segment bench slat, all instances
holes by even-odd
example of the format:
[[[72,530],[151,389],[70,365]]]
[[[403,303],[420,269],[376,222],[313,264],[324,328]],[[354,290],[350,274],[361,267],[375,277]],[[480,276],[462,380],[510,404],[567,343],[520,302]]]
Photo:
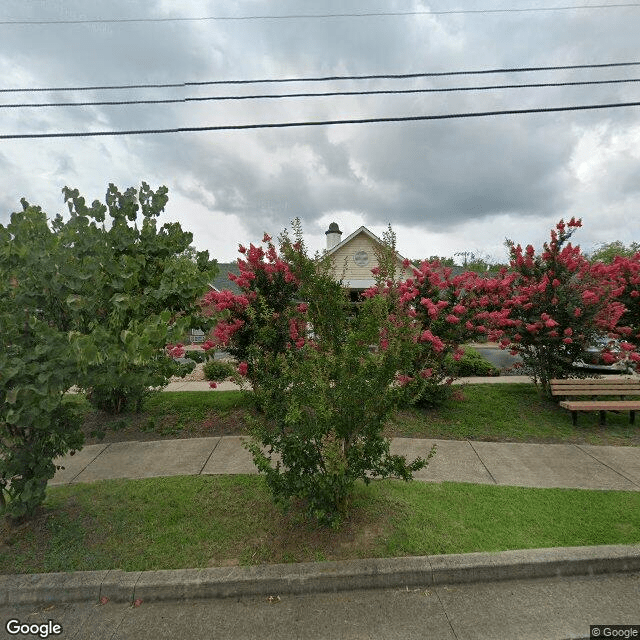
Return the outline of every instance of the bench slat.
[[[612,376],[604,378],[574,378],[552,379],[549,381],[553,384],[611,384],[620,383],[624,384],[633,383],[637,384],[640,383],[639,379],[635,377],[629,377]]]
[[[588,395],[595,396],[618,395],[623,396],[634,395],[640,395],[640,381],[633,379],[608,379],[604,380],[588,379],[569,379],[557,380],[550,380],[551,386],[551,393],[555,396],[573,396]]]
[[[615,390],[604,390],[592,389],[587,391],[581,390],[565,392],[558,390],[551,394],[555,396],[573,397],[588,396],[624,396],[632,399],[640,395],[640,391],[619,389]]]
[[[635,390],[640,389],[640,384],[624,384],[618,383],[616,384],[593,384],[589,385],[577,384],[569,384],[563,385],[551,384],[551,387],[559,390],[564,389],[584,389],[586,390],[594,388],[611,389],[630,389]]]
[[[565,384],[557,384],[551,383],[551,387],[559,389],[568,388],[582,388],[587,389],[595,387],[600,388],[628,388],[635,389],[640,388],[640,383],[635,382],[631,383],[618,382],[614,383],[602,383],[582,384],[578,382],[572,382]]]
[[[559,386],[566,385],[582,385],[586,386],[593,385],[615,385],[619,384],[624,385],[639,385],[640,381],[637,379],[621,379],[617,378],[615,379],[598,379],[586,380],[576,379],[556,380],[552,380],[551,384]]]
[[[605,401],[561,401],[558,405],[569,410],[586,410],[611,410],[615,411],[626,410],[640,410],[640,401],[626,400],[628,401]]]

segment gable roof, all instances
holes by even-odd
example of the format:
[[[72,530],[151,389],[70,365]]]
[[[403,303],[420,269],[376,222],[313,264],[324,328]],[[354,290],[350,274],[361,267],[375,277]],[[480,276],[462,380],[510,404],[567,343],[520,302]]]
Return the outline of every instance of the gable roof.
[[[240,272],[237,262],[230,263],[218,263],[219,270],[217,275],[210,284],[211,287],[217,291],[226,290],[231,290],[234,294],[238,295],[242,293],[240,289],[234,281],[230,280],[228,276],[229,272],[239,276]]]
[[[218,263],[219,270],[217,275],[209,285],[217,291],[226,290],[230,290],[237,295],[243,293],[234,281],[230,280],[228,276],[229,272],[239,276],[240,270],[236,261],[229,263]],[[326,254],[331,255],[346,245],[352,240],[362,233],[368,237],[373,242],[379,245],[384,245],[383,241],[363,225],[329,250],[325,250]],[[406,259],[396,251],[396,256],[399,262],[403,262]]]
[[[343,247],[360,234],[362,233],[369,237],[373,242],[379,245],[383,245],[384,243],[381,239],[364,226],[362,226],[355,231],[329,250],[325,250],[326,255],[331,255]],[[401,262],[406,259],[396,251],[396,257]]]

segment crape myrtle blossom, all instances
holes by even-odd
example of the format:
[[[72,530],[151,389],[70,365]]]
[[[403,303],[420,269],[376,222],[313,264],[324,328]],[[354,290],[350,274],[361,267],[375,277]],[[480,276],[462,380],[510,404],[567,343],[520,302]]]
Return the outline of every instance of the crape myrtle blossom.
[[[520,355],[544,390],[548,392],[550,378],[576,375],[571,364],[580,358],[583,350],[602,334],[614,336],[630,332],[618,326],[626,308],[619,298],[624,290],[615,267],[600,264],[592,265],[582,254],[579,246],[574,246],[568,241],[582,221],[573,218],[567,223],[561,220],[550,233],[550,239],[539,254],[530,244],[524,251],[521,246],[508,241],[511,257],[511,277],[504,273],[503,278],[512,277],[501,304],[502,309],[487,311],[484,317],[491,328],[490,334],[499,340],[502,347],[510,349],[511,353]],[[604,362],[614,362],[628,351],[617,354],[605,349],[603,356]]]
[[[241,361],[237,370],[238,374],[251,380],[253,376],[252,359],[248,351],[261,345],[277,352],[292,349],[300,349],[313,342],[308,339],[310,328],[306,320],[308,303],[300,301],[300,274],[294,273],[296,261],[291,259],[293,254],[302,252],[301,243],[287,244],[288,257],[278,251],[270,235],[264,233],[262,247],[251,244],[247,247],[239,245],[239,253],[244,257],[238,258],[239,275],[229,273],[229,278],[241,291],[237,294],[229,290],[207,292],[201,302],[202,312],[205,317],[214,317],[216,321],[211,337],[206,344],[211,348],[223,347]]]
[[[247,447],[277,501],[285,503],[294,497],[309,517],[334,525],[347,513],[347,499],[357,479],[366,482],[375,477],[394,477],[409,480],[413,472],[426,465],[426,458],[408,462],[401,456],[391,454],[383,430],[389,416],[407,396],[403,383],[410,385],[413,375],[401,370],[417,347],[413,340],[413,319],[398,312],[403,309],[380,298],[366,301],[355,310],[340,283],[334,279],[329,255],[310,258],[305,251],[298,222],[293,224],[299,242],[291,243],[283,232],[277,249],[267,234],[261,246],[249,245],[239,262],[238,294],[208,294],[204,302],[217,324],[212,342],[226,341],[226,349],[238,359],[237,377],[244,376],[252,386],[254,399],[266,419],[255,422]],[[380,349],[370,348],[380,341]]]
[[[397,281],[378,266],[371,269],[377,284],[363,293],[364,299],[380,296],[386,299],[388,328],[402,329],[418,347],[397,380],[408,386],[422,386],[419,393],[450,378],[448,361],[462,357],[460,345],[478,338],[494,341],[522,358],[546,391],[551,378],[572,375],[571,363],[579,359],[583,350],[602,334],[621,339],[634,348],[640,341],[640,253],[633,257],[616,259],[613,265],[591,264],[569,240],[582,221],[573,218],[567,222],[559,221],[540,251],[509,242],[511,263],[491,278],[471,271],[453,277],[453,271],[437,262],[423,261],[405,281]],[[240,289],[240,295],[229,291],[208,293],[203,300],[204,313],[215,315],[218,320],[213,333],[213,346],[230,346],[243,363],[244,375],[252,376],[250,348],[268,344],[271,351],[277,353],[314,347],[308,315],[311,298],[305,302],[295,256],[304,249],[301,243],[281,245],[280,252],[266,233],[261,246],[240,247],[239,276],[230,275]],[[615,351],[605,348],[606,360],[625,357],[636,363],[640,358],[632,348],[626,347]],[[380,331],[377,347],[384,353],[390,349],[392,340],[386,329]],[[409,269],[409,260],[402,265]]]
[[[183,357],[185,352],[184,345],[179,343],[175,345],[170,344],[166,345],[165,349],[167,354],[168,355],[173,358],[179,358]]]
[[[406,370],[398,373],[396,380],[399,385],[414,389],[414,400],[420,404],[429,404],[442,395],[442,382],[452,383],[450,359],[459,360],[464,353],[460,345],[480,335],[486,335],[488,329],[483,321],[476,292],[483,278],[472,271],[453,278],[451,269],[444,267],[437,261],[424,261],[412,270],[412,277],[400,282],[385,279],[379,268],[371,269],[380,282],[363,293],[364,297],[385,296],[394,312],[388,316],[390,320],[401,318],[404,323],[408,320],[413,332],[413,341],[418,345],[412,362],[407,363]],[[492,295],[498,295],[498,283],[493,283],[482,290],[487,303]],[[388,340],[381,334],[379,346],[383,350],[388,348]],[[403,266],[408,267],[410,262],[406,261]]]
[[[624,310],[619,319],[619,325],[616,332],[638,348],[640,344],[640,252],[631,257],[616,256],[612,265],[605,265],[597,262],[592,268],[606,271],[609,267],[609,271],[619,287],[617,294],[617,301],[624,305]]]
[[[423,360],[442,364],[442,357],[467,340],[484,335],[523,360],[547,392],[550,378],[576,375],[571,363],[579,359],[584,349],[602,335],[626,339],[625,346],[615,350],[605,346],[602,358],[611,363],[623,358],[636,363],[640,361],[635,349],[640,342],[640,253],[632,258],[617,258],[612,265],[590,264],[578,247],[568,241],[581,224],[581,220],[573,218],[567,222],[560,220],[539,253],[531,244],[525,247],[509,243],[511,258],[510,269],[503,268],[496,277],[488,278],[469,272],[451,278],[452,271],[436,263],[425,262],[413,270],[413,277],[402,283],[381,285],[368,291],[367,295],[387,295],[405,306],[407,316],[414,320],[419,342],[425,345]]]
[[[277,249],[269,236],[265,234],[262,245],[240,246],[239,275],[229,275],[241,291],[237,294],[230,291],[210,291],[202,300],[203,314],[217,318],[212,337],[208,342],[212,348],[223,346],[240,360],[238,374],[246,377],[253,383],[255,379],[251,349],[258,349],[262,346],[275,354],[316,347],[308,317],[311,300],[305,301],[301,289],[301,274],[296,271],[296,253],[303,250],[301,243],[288,244]],[[480,331],[488,331],[484,325],[474,322],[478,310],[467,304],[468,291],[472,289],[476,274],[453,278],[450,269],[442,269],[438,263],[426,262],[413,270],[413,277],[399,284],[375,267],[372,271],[379,276],[380,286],[365,292],[364,297],[383,295],[390,301],[386,327],[381,328],[377,346],[383,352],[389,350],[401,334],[418,346],[414,352],[422,354],[403,371],[399,371],[397,381],[403,384],[415,383],[437,385],[450,377],[445,364],[445,358],[460,359],[463,353],[459,345]]]

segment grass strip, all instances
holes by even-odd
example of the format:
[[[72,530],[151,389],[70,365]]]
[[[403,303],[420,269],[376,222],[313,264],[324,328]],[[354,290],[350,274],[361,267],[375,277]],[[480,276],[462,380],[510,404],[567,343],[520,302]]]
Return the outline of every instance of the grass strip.
[[[580,413],[578,426],[573,427],[570,412],[561,408],[552,400],[541,395],[533,384],[498,384],[472,384],[455,387],[451,398],[437,409],[423,409],[411,408],[398,412],[391,421],[387,433],[399,437],[412,437],[521,442],[583,442],[591,444],[626,445],[640,445],[640,425],[630,425],[628,413],[607,412],[607,426],[600,427],[598,412]]]
[[[0,573],[30,573],[120,568],[126,571],[401,556],[547,547],[640,543],[640,492],[537,489],[451,483],[434,484],[417,482],[382,481],[357,486],[350,516],[339,530],[319,528],[306,521],[295,508],[286,515],[274,507],[263,479],[257,476],[192,476],[135,480],[116,480],[52,488],[38,518],[15,529],[0,528]]]
[[[241,391],[214,392],[210,391],[162,392],[152,394],[145,400],[142,412],[116,415],[94,410],[83,395],[67,395],[64,401],[77,407],[84,417],[84,431],[87,444],[97,441],[95,436],[102,432],[107,436],[105,441],[111,441],[139,439],[141,433],[145,438],[200,437],[224,435],[238,435],[245,431],[244,416],[253,409],[252,397]]]
[[[384,435],[391,437],[411,437],[523,442],[583,443],[609,445],[640,445],[640,424],[630,425],[628,413],[607,412],[607,426],[600,427],[598,412],[580,413],[578,427],[572,426],[571,413],[561,408],[552,400],[542,396],[532,384],[498,384],[457,385],[453,390],[453,397],[436,409],[408,408],[397,412],[389,422]],[[96,441],[89,438],[91,432],[102,429],[107,433],[106,441],[246,434],[245,416],[254,411],[250,395],[239,391],[165,392],[151,395],[141,413],[116,416],[94,411],[82,396],[67,396],[65,401],[75,403],[84,413],[87,443]]]

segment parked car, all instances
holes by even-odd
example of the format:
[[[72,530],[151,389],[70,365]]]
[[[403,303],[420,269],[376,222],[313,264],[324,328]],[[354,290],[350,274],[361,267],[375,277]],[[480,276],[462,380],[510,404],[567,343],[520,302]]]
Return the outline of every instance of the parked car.
[[[619,354],[623,352],[618,340],[612,339],[607,336],[601,336],[583,351],[582,358],[573,362],[573,366],[577,368],[603,372],[618,373],[626,373],[631,370],[630,361],[626,355],[613,363],[609,363],[603,358],[602,353],[605,349],[613,354]]]

